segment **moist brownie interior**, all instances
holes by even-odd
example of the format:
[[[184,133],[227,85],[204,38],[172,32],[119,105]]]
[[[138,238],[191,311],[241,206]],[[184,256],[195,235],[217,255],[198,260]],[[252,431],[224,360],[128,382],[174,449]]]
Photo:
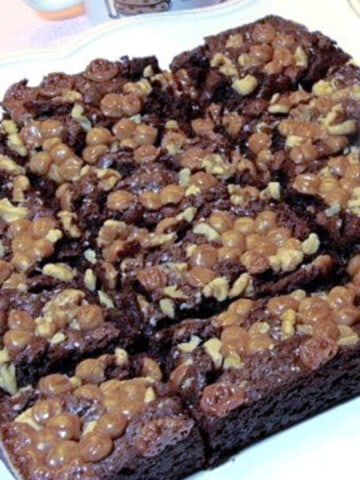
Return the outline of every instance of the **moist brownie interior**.
[[[360,70],[332,39],[285,19],[273,16],[206,38],[203,45],[175,57],[168,71],[160,68],[156,57],[93,60],[81,74],[50,73],[36,87],[23,80],[9,87],[2,102],[3,113],[0,128],[0,431],[4,456],[15,475],[22,480],[175,480],[219,463],[245,446],[360,393],[360,149]]]

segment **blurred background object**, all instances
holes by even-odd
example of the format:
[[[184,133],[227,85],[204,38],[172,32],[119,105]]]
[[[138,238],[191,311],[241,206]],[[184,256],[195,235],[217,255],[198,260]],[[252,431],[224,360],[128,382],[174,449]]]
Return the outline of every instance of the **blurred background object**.
[[[107,6],[110,17],[117,17],[123,14],[130,14],[151,13],[160,12],[168,10],[170,5],[170,0],[107,0],[104,2]],[[102,3],[101,1],[96,3]]]
[[[54,20],[61,20],[73,17],[84,13],[84,6],[82,0],[25,0],[25,2],[39,13],[39,14],[47,19]]]
[[[226,3],[231,4],[236,4],[241,3],[245,0],[84,0],[86,11],[92,23],[99,23],[126,15],[130,15],[142,13],[148,13],[163,12],[168,10],[172,11],[185,10],[204,8]]]
[[[70,46],[87,32],[91,32],[92,25],[104,22],[108,22],[108,28],[117,28],[117,22],[120,29],[129,22],[122,19],[130,17],[109,8],[114,0],[82,0],[82,6],[80,0],[0,0],[0,58],[5,55],[17,52],[29,53],[39,49],[50,48],[57,48],[59,53]],[[196,12],[206,16],[210,15],[209,7],[220,14],[223,9],[229,9],[239,14],[239,21],[258,18],[267,14],[278,14],[307,24],[309,28],[321,30],[331,36],[335,36],[344,47],[350,49],[356,44],[359,18],[355,11],[359,10],[360,0],[301,0],[228,0],[161,0],[169,3],[169,10],[176,16],[187,10],[191,18],[189,32],[196,31],[198,27]],[[146,35],[157,36],[157,29],[153,24],[155,15],[163,21],[162,15],[155,14],[150,21],[143,24],[144,36],[138,39],[138,43],[147,44]],[[65,15],[66,19],[59,21],[48,21],[43,15],[45,7],[48,15],[58,18]],[[113,22],[110,15],[122,17],[117,21]],[[87,13],[68,18],[81,12],[84,7]],[[184,33],[182,43],[186,42],[188,35]],[[123,4],[136,0],[121,0]],[[355,24],[355,28],[349,28],[349,24]],[[357,56],[358,47],[353,54]],[[36,9],[29,7],[30,2]]]

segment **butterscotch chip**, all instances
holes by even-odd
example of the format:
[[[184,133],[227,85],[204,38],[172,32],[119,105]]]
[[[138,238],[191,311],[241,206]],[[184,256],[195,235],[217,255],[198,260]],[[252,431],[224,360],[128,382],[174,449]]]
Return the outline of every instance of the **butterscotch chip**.
[[[338,349],[337,345],[334,341],[326,339],[321,339],[316,338],[305,341],[301,346],[300,351],[300,358],[304,365],[308,368],[314,370],[318,368],[324,363],[329,360],[335,356]]]
[[[187,280],[190,285],[194,287],[201,288],[210,282],[216,277],[216,273],[210,269],[203,267],[199,266],[195,266],[188,272],[187,276]]]
[[[236,385],[234,386],[226,384],[217,383],[206,387],[203,393],[200,406],[202,410],[207,414],[218,417],[223,417],[236,408],[246,403],[246,395],[244,391]]]
[[[62,375],[58,374],[53,374],[41,379],[39,382],[39,388],[42,393],[47,396],[51,398],[63,393],[73,390],[73,386],[68,378]]]
[[[129,192],[125,191],[116,191],[111,193],[110,193],[107,200],[107,205],[110,210],[122,211],[126,210],[132,206],[135,200],[135,199],[134,195]]]
[[[59,441],[59,440],[55,432],[51,430],[45,429],[41,429],[43,430],[38,431],[36,437],[35,443],[35,447],[39,452],[47,454],[48,453],[54,448]]]
[[[28,312],[21,310],[11,310],[9,315],[8,318],[8,324],[9,328],[13,329],[28,330],[33,330],[35,326],[35,322],[33,318]]]
[[[184,191],[182,187],[177,185],[169,185],[160,191],[160,197],[162,204],[166,205],[167,204],[178,204],[183,199],[184,195]]]
[[[117,118],[126,117],[130,117],[137,114],[141,111],[142,106],[141,101],[137,95],[131,93],[124,95],[109,93],[102,98],[100,105],[102,112],[107,116]]]
[[[252,152],[256,154],[260,153],[260,151],[264,150],[270,147],[271,143],[271,140],[268,135],[267,135],[263,133],[256,133],[252,135],[251,135],[248,142],[249,147]]]
[[[32,331],[28,330],[12,329],[5,333],[3,340],[4,345],[11,354],[15,355],[23,350],[27,347],[31,345],[31,343],[34,339],[34,335]]]
[[[156,192],[145,192],[140,195],[139,200],[142,206],[147,209],[150,210],[158,210],[162,207],[162,203],[161,194]]]
[[[95,425],[96,432],[99,432],[103,434],[108,435],[113,439],[121,437],[124,432],[126,428],[128,423],[127,419],[124,414],[118,413],[106,413],[99,418]]]
[[[75,372],[76,376],[81,380],[85,382],[95,384],[99,384],[105,380],[105,373],[103,367],[98,360],[94,359],[85,360],[78,365]]]
[[[79,417],[66,412],[52,417],[48,419],[46,423],[46,427],[52,430],[54,430],[59,437],[66,440],[75,440],[80,437],[81,429],[81,423]]]
[[[97,386],[93,384],[87,384],[80,386],[74,390],[74,396],[78,398],[97,402],[100,402],[102,398],[102,394],[98,386]]]
[[[92,146],[110,143],[110,142],[112,138],[111,132],[107,129],[102,127],[94,127],[88,131],[86,137],[86,141],[87,145]]]
[[[9,278],[12,271],[12,269],[11,265],[7,262],[3,260],[0,259],[0,285],[2,284]]]
[[[218,256],[217,249],[209,245],[202,245],[194,248],[194,249],[191,253],[190,261],[193,266],[199,266],[207,268],[211,268],[217,262]]]
[[[103,311],[98,305],[92,304],[87,305],[82,305],[77,311],[76,317],[79,323],[80,328],[83,330],[92,330],[99,327],[103,324],[104,320],[104,316]]]
[[[150,290],[150,291],[165,287],[167,283],[167,274],[162,268],[158,267],[149,267],[139,272],[137,278],[142,285],[143,285],[145,289]]]
[[[32,414],[34,419],[36,423],[45,424],[51,417],[57,416],[61,414],[63,409],[60,401],[55,399],[50,399],[46,400],[41,400],[37,402],[32,409]]]
[[[104,395],[104,399],[103,403],[108,413],[119,412],[130,418],[142,412],[145,406],[146,384],[143,378],[135,378],[130,380],[117,381],[117,380],[106,382],[100,386],[100,388]]]

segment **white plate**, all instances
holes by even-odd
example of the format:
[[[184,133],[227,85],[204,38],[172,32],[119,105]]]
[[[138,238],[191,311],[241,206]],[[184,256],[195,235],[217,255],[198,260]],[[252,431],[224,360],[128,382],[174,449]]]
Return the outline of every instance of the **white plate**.
[[[88,32],[72,44],[56,50],[4,57],[0,59],[0,96],[11,83],[23,78],[29,78],[31,83],[38,82],[43,75],[51,71],[75,72],[83,69],[90,60],[97,57],[117,58],[122,55],[140,55],[157,54],[163,66],[167,65],[173,56],[183,50],[196,46],[204,36],[260,17],[266,14],[278,14],[306,24],[310,29],[318,29],[336,39],[345,50],[359,57],[358,35],[359,21],[349,4],[344,0],[247,0],[235,5],[235,0],[215,9],[205,9],[195,15],[191,12],[158,14],[120,20],[102,25]],[[351,478],[358,478],[358,463],[360,436],[360,399],[341,406],[248,448],[221,467],[214,470],[197,474],[192,480],[259,480],[265,478],[269,480],[316,480],[337,480],[349,473]],[[0,463],[0,480],[12,480],[11,476]]]
[[[349,0],[351,5],[352,5],[355,11],[359,16],[360,14],[360,0]]]

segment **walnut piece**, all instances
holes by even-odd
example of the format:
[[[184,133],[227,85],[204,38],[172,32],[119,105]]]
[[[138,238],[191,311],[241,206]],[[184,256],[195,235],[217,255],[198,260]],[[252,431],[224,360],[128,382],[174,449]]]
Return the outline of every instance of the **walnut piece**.
[[[67,264],[61,263],[53,264],[49,263],[44,266],[42,270],[42,274],[50,276],[61,281],[67,282],[71,281],[75,277],[75,273],[73,269],[69,266]]]
[[[206,353],[209,355],[213,362],[216,368],[220,368],[222,364],[223,360],[223,356],[221,352],[222,343],[219,339],[215,338],[211,338],[203,344],[203,347]]]
[[[250,75],[246,75],[244,78],[235,80],[232,85],[232,89],[236,91],[238,93],[243,96],[246,96],[252,93],[256,88],[258,84],[257,80],[254,76]]]
[[[7,223],[12,223],[19,220],[26,218],[29,212],[27,208],[19,206],[15,206],[7,199],[5,198],[0,200],[0,218]]]
[[[223,277],[217,277],[206,285],[203,290],[204,297],[213,297],[220,301],[224,301],[228,297],[229,293],[229,287],[227,279]]]

